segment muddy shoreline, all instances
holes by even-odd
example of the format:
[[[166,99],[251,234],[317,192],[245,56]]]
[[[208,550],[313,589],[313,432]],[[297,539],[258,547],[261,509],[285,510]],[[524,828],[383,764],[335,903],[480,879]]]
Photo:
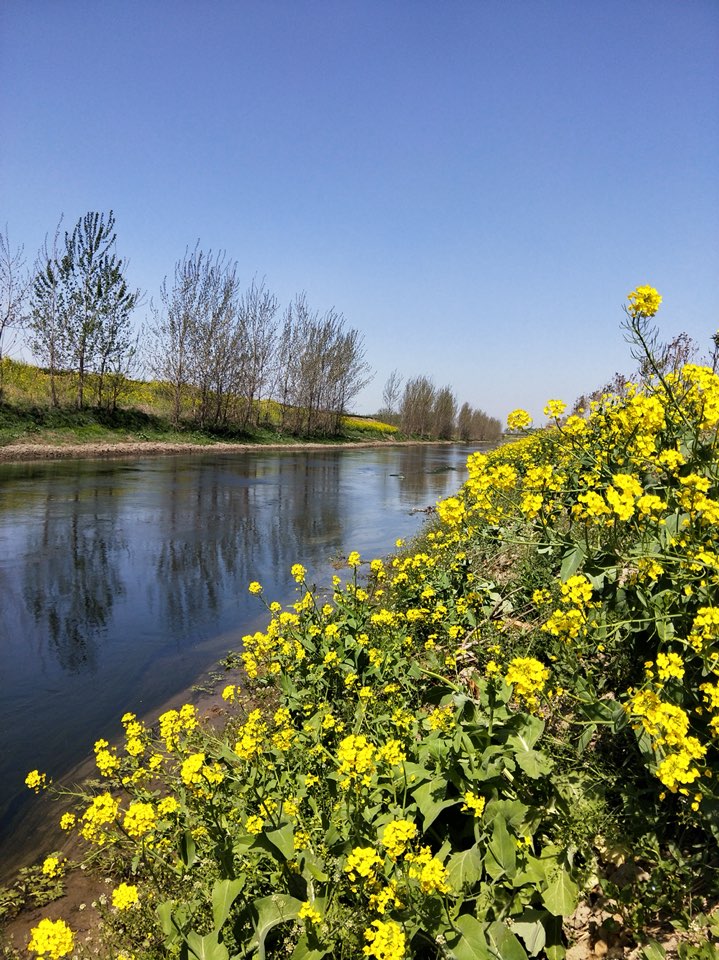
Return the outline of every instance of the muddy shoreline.
[[[57,445],[21,443],[13,443],[0,447],[0,462],[8,463],[65,459],[93,459],[134,458],[148,456],[200,455],[209,453],[230,455],[251,452],[291,450],[289,451],[346,449],[372,447],[447,444],[457,441],[387,440],[347,441],[333,443],[307,442],[287,443],[256,443],[234,444],[228,443],[202,444],[141,441]]]

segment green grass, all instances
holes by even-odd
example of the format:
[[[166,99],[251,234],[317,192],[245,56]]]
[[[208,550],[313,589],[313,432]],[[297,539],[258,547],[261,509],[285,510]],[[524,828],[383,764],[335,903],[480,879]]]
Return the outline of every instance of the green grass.
[[[38,367],[4,358],[0,368],[0,446],[25,442],[52,445],[76,445],[88,443],[180,443],[206,445],[222,443],[264,444],[295,443],[299,440],[327,443],[396,439],[397,428],[373,419],[354,416],[343,417],[341,434],[330,436],[320,434],[300,437],[279,431],[281,407],[276,401],[261,401],[260,418],[266,425],[241,429],[233,424],[202,429],[189,419],[176,426],[171,421],[169,395],[165,385],[157,381],[128,381],[122,403],[115,411],[89,406],[81,410],[75,408],[73,377],[66,375],[56,376],[56,389],[60,406],[51,406],[50,378],[48,373]],[[88,380],[87,395],[93,395],[96,385],[91,376]]]

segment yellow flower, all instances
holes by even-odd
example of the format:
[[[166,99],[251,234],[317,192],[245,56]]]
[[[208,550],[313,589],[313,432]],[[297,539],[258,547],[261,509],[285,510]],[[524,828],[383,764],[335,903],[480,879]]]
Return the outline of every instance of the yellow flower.
[[[648,285],[638,287],[626,296],[629,302],[628,312],[635,317],[640,316],[651,317],[655,315],[658,310],[663,298],[659,295],[657,290]]]
[[[42,871],[43,875],[53,878],[61,876],[64,871],[61,861],[57,856],[49,856],[44,861],[42,865]]]
[[[262,818],[256,815],[250,815],[245,822],[245,830],[249,833],[254,835],[259,834],[262,830],[264,822]]]
[[[47,778],[45,773],[41,773],[37,770],[33,770],[25,777],[25,784],[31,789],[38,793],[41,789],[45,789],[47,786]]]
[[[249,592],[254,595],[259,595],[262,591],[262,587],[260,583],[256,581],[254,581],[249,584],[248,589]]]
[[[128,884],[123,882],[112,892],[112,903],[114,907],[121,911],[127,910],[139,904],[139,896],[137,886]]]
[[[532,418],[527,412],[522,409],[516,409],[507,415],[507,425],[510,430],[520,430],[528,428],[533,423]]]
[[[75,813],[68,812],[63,814],[60,820],[60,825],[61,829],[66,831],[72,829],[75,825],[77,819]]]
[[[156,823],[157,815],[152,804],[139,801],[134,801],[129,806],[124,818],[123,825],[126,832],[133,838],[137,839],[154,830]]]
[[[308,902],[304,902],[298,913],[298,919],[303,920],[315,925],[319,924],[322,919],[321,914]]]
[[[548,401],[543,411],[546,416],[556,418],[560,417],[566,408],[566,403],[560,400],[554,399]]]
[[[366,879],[374,874],[375,867],[381,864],[382,860],[377,854],[373,847],[364,847],[366,848],[355,847],[348,857],[343,870],[349,875],[350,880],[354,881],[359,876]]]
[[[361,562],[360,554],[356,551],[351,551],[347,559],[347,563],[349,567],[358,568]]]
[[[291,568],[291,574],[297,583],[301,583],[304,581],[306,574],[306,570],[304,566],[299,563],[295,563]]]
[[[670,652],[669,654],[659,653],[656,662],[658,675],[661,680],[665,680],[673,677],[679,680],[683,678],[685,670],[683,662],[681,658],[678,654]]]
[[[38,925],[30,931],[31,937],[28,943],[28,949],[36,953],[41,957],[46,957],[50,960],[57,960],[70,954],[74,947],[74,934],[70,927],[62,920],[53,921],[45,918],[40,921]]]
[[[431,894],[437,892],[445,893],[449,891],[448,874],[446,869],[437,858],[433,857],[430,848],[425,846],[420,848],[417,855],[408,854],[405,859],[411,863],[409,874],[411,878],[419,880],[421,890],[425,893]]]
[[[534,658],[523,658],[519,657],[512,660],[509,664],[505,679],[507,683],[513,685],[516,696],[523,700],[530,706],[535,706],[538,702],[536,694],[544,689],[545,683],[549,676],[549,671],[542,663]]]
[[[363,948],[363,955],[377,960],[403,960],[406,954],[406,940],[405,935],[400,925],[393,921],[386,921],[375,920],[370,928],[366,930],[364,935],[368,943]]]
[[[470,791],[469,791],[464,794],[464,803],[461,809],[464,812],[471,812],[475,818],[481,817],[484,810],[486,801],[484,797],[477,795]]]
[[[381,841],[391,859],[396,860],[403,854],[408,844],[417,834],[417,829],[416,824],[411,821],[401,819],[388,823],[384,829],[382,836]]]

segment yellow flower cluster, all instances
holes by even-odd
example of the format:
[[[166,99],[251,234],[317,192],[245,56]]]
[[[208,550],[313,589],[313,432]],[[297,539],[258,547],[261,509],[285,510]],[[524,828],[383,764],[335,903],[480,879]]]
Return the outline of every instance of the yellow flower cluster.
[[[339,764],[340,785],[343,789],[356,788],[369,785],[376,770],[376,748],[362,735],[349,735],[340,742],[337,753]]]
[[[411,864],[409,872],[410,877],[419,881],[420,888],[425,894],[442,893],[448,893],[450,889],[447,870],[439,860],[433,856],[430,848],[426,846],[421,846],[417,854],[409,853],[404,858]]]
[[[28,945],[28,949],[49,960],[59,960],[73,952],[75,939],[74,934],[70,927],[62,920],[53,921],[45,918],[40,921],[38,925],[30,931],[31,935]]]
[[[166,749],[171,752],[178,747],[181,736],[188,734],[198,726],[197,714],[194,705],[184,704],[179,711],[172,709],[159,716],[160,736],[165,742]]]
[[[658,294],[657,290],[648,285],[638,287],[627,295],[629,303],[628,312],[633,316],[640,316],[651,317],[655,315],[658,310],[663,298]]]
[[[112,894],[112,905],[121,912],[132,908],[139,904],[139,895],[137,886],[128,884],[123,882],[116,887]]]
[[[404,854],[408,844],[417,834],[417,829],[416,824],[408,820],[400,819],[388,823],[384,829],[381,840],[382,844],[386,850],[391,859],[396,860]]]
[[[539,702],[537,694],[543,691],[550,671],[539,661],[531,657],[519,657],[514,659],[509,663],[505,678],[507,683],[513,685],[515,695],[523,701],[528,707],[533,708],[537,706]]]
[[[363,955],[377,960],[402,960],[406,955],[406,938],[401,926],[394,921],[386,921],[375,920],[370,928],[365,931],[365,939],[369,942],[363,948]]]
[[[251,761],[261,752],[267,730],[267,726],[263,719],[261,708],[250,712],[246,721],[238,731],[238,738],[234,747],[234,751],[242,760]]]

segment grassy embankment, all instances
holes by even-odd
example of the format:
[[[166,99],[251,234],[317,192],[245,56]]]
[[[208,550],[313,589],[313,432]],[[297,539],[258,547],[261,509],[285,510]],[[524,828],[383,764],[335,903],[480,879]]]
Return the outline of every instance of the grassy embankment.
[[[166,386],[157,381],[128,381],[116,410],[88,407],[82,410],[74,409],[73,379],[70,375],[56,377],[60,406],[54,409],[50,404],[50,376],[38,367],[4,358],[1,362],[3,395],[0,404],[0,446],[27,444],[48,446],[139,444],[186,444],[206,446],[217,444],[288,444],[308,440],[327,443],[379,441],[397,439],[397,427],[367,417],[347,416],[342,419],[341,432],[335,436],[298,437],[280,431],[280,405],[271,401],[261,401],[261,426],[249,426],[245,429],[229,426],[200,429],[188,419],[176,427],[171,423],[169,394]],[[95,377],[88,377],[88,395],[96,389]]]
[[[317,596],[297,563],[298,602],[287,609],[269,603],[267,630],[244,639],[243,668],[224,691],[228,722],[219,732],[202,724],[191,707],[165,713],[151,730],[127,714],[125,743],[96,747],[99,777],[63,824],[85,844],[109,884],[96,906],[100,931],[89,953],[76,943],[77,956],[150,960],[168,957],[224,960],[249,957],[501,960],[572,957],[715,958],[719,814],[717,739],[719,728],[719,456],[719,379],[706,368],[691,367],[624,398],[607,396],[588,419],[559,420],[563,404],[550,401],[557,427],[469,460],[470,478],[459,494],[440,505],[438,525],[395,560],[366,563],[352,553],[345,583],[337,579],[331,596]],[[36,925],[31,947],[56,958],[72,952],[72,917]],[[35,871],[36,886],[62,883],[63,857],[55,854]],[[43,789],[44,774],[35,770],[27,782]],[[246,702],[248,684],[262,701]],[[264,601],[259,583],[249,589]]]

